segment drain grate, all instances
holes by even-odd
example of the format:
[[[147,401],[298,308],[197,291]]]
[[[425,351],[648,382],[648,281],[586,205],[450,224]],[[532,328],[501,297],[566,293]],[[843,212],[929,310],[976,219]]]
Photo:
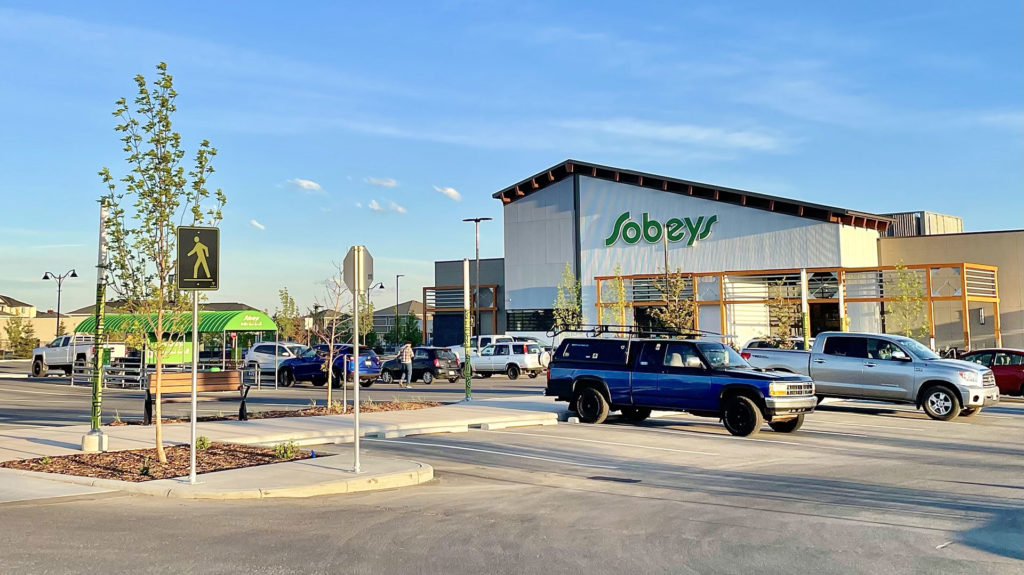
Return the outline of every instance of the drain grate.
[[[639,483],[642,481],[638,479],[604,476],[591,476],[587,479],[602,481],[605,481],[623,483]]]

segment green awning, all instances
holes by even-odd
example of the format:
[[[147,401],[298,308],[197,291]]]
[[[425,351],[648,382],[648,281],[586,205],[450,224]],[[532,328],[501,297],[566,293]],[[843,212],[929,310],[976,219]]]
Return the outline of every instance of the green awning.
[[[263,312],[253,310],[229,311],[199,312],[199,333],[219,333],[229,331],[249,332],[254,331],[276,331],[277,327],[273,320]],[[144,315],[126,314],[107,314],[104,319],[105,331],[112,333],[138,332],[144,329],[151,332],[157,321],[157,314],[151,314],[148,320]],[[180,332],[191,330],[192,313],[168,313],[164,318],[164,331]],[[75,327],[75,333],[92,333],[95,329],[95,317],[91,315]]]

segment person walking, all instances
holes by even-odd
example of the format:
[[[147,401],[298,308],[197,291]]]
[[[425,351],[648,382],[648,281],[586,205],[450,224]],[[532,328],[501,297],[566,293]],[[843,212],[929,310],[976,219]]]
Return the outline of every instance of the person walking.
[[[413,379],[413,353],[411,341],[406,341],[398,353],[398,359],[402,364],[404,373],[402,378],[399,382],[399,385],[404,388],[410,387]]]

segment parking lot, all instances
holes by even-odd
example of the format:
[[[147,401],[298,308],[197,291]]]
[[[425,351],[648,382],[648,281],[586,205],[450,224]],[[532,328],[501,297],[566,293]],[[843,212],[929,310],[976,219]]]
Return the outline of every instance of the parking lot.
[[[21,515],[79,525],[131,516],[131,530],[115,527],[112,534],[129,549],[157,530],[194,530],[211,537],[225,530],[245,529],[229,566],[217,549],[201,544],[190,562],[217,570],[247,570],[261,567],[259,549],[272,544],[313,571],[344,567],[351,572],[412,570],[429,557],[433,572],[464,573],[563,570],[592,573],[638,572],[1022,573],[1024,489],[1024,401],[1008,398],[971,419],[937,422],[912,407],[828,399],[795,434],[772,433],[767,427],[750,439],[731,436],[717,420],[663,412],[637,426],[612,417],[603,425],[570,424],[363,441],[364,451],[421,460],[435,467],[434,482],[409,489],[298,501],[266,501],[259,504],[176,502],[122,495],[82,498],[44,507],[4,506],[11,519],[0,532],[18,551],[7,554],[8,565],[31,565],[43,560],[72,561],[70,551],[88,543],[87,529],[15,531]],[[89,389],[50,379],[0,379],[0,414],[4,426],[87,422]],[[324,388],[301,387],[253,392],[252,408],[302,407],[326,394]],[[544,380],[494,378],[473,381],[477,399],[543,392]],[[375,385],[366,396],[460,400],[461,383],[406,389]],[[114,389],[105,393],[105,413],[136,417],[142,412],[140,392]],[[92,550],[74,560],[97,569],[115,566],[100,552]],[[313,533],[332,533],[326,555]],[[131,506],[109,505],[108,497],[131,497]],[[203,413],[222,407],[199,405]],[[31,536],[34,545],[17,543]]]

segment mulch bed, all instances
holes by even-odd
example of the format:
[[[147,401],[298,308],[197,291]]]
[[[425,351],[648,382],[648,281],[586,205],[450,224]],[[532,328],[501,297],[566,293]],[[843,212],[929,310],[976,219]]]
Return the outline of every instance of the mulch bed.
[[[188,445],[179,445],[165,448],[167,464],[159,464],[155,448],[99,453],[80,454],[1,462],[0,467],[50,473],[137,482],[188,476],[190,467],[190,450]],[[226,443],[211,443],[207,449],[196,451],[196,466],[197,474],[305,459],[313,456],[309,450],[294,449],[292,458],[280,458],[275,455],[275,449]]]
[[[248,415],[250,420],[273,418],[318,416],[343,414],[340,403],[336,403],[331,409],[323,405],[296,410],[249,411]],[[375,402],[360,402],[360,412],[365,413],[408,410],[415,410],[444,405],[440,402],[428,401],[375,401]],[[237,415],[225,415],[223,416],[202,416],[197,418],[197,422],[226,421],[238,420]],[[113,426],[126,425],[143,425],[143,420],[131,420],[123,419],[104,424]],[[163,418],[163,423],[178,423],[187,422],[189,419],[173,418]],[[352,406],[348,406],[346,414],[352,413]]]

